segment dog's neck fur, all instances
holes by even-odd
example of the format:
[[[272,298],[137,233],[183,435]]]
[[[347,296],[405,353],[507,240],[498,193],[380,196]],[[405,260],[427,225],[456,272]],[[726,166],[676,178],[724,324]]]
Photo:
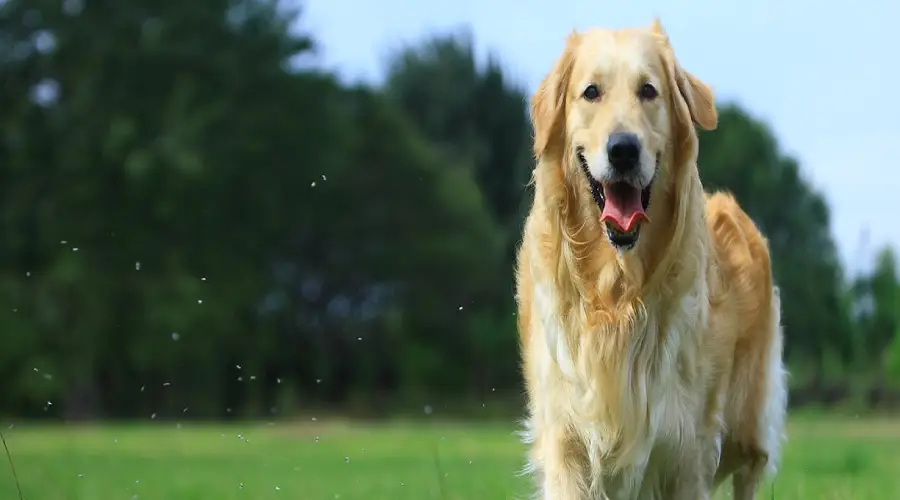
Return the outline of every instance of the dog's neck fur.
[[[555,356],[572,401],[573,417],[597,426],[599,432],[582,437],[591,444],[592,452],[615,468],[626,465],[646,450],[633,449],[649,433],[656,434],[654,418],[646,410],[675,379],[691,376],[690,363],[694,349],[674,344],[679,336],[666,334],[674,328],[691,328],[705,315],[705,297],[691,297],[695,290],[705,293],[708,244],[705,220],[705,198],[696,168],[696,138],[682,154],[666,153],[660,174],[676,177],[660,183],[651,200],[651,223],[642,229],[641,240],[634,249],[621,255],[608,243],[591,198],[576,193],[587,188],[577,169],[565,164],[572,155],[541,159],[535,173],[535,203],[543,203],[548,232],[540,235],[539,258],[546,263],[555,263],[556,274],[538,278],[555,290],[554,306],[560,333],[556,339],[546,332],[549,351]],[[678,304],[685,300],[695,300],[698,318],[685,318],[681,309],[661,310],[662,304]],[[534,273],[543,266],[533,266]]]

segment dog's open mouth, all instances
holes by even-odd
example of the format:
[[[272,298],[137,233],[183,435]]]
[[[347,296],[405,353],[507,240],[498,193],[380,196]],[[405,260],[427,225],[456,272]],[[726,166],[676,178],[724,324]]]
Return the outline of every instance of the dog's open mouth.
[[[647,211],[649,206],[652,181],[643,189],[624,181],[608,182],[601,183],[591,175],[584,154],[579,150],[578,158],[589,184],[593,198],[601,212],[600,221],[604,223],[609,241],[616,247],[625,250],[632,248],[637,242],[642,222],[649,222]]]
[[[650,221],[646,211],[649,205],[650,187],[641,189],[624,182],[601,183],[604,202],[600,205],[601,213],[600,221],[604,222],[610,242],[617,247],[630,248],[637,242],[642,222]]]

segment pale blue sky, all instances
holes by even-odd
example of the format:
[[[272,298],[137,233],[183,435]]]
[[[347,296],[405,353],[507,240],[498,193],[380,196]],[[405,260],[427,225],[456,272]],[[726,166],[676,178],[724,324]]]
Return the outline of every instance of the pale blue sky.
[[[896,93],[900,75],[900,4],[884,0],[857,0],[853,2],[827,2],[808,0],[756,0],[752,2],[716,2],[712,0],[633,1],[571,0],[441,0],[313,0],[306,3],[303,25],[321,44],[320,62],[351,80],[381,81],[386,54],[401,44],[415,41],[435,32],[445,32],[468,26],[482,55],[490,51],[500,56],[511,75],[532,91],[562,49],[564,37],[573,28],[649,25],[654,16],[660,16],[683,66],[710,84],[720,100],[736,100],[772,126],[784,150],[800,160],[807,178],[824,192],[832,208],[832,228],[843,259],[850,270],[868,269],[872,252],[886,242],[900,249],[900,118],[900,99]]]

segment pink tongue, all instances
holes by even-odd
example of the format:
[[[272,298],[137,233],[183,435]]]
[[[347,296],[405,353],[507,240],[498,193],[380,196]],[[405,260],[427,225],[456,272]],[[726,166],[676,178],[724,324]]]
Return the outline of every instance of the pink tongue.
[[[600,219],[601,222],[608,221],[612,223],[622,232],[630,232],[635,225],[643,221],[649,222],[649,218],[643,209],[641,201],[641,190],[625,183],[616,183],[604,185],[605,203]]]

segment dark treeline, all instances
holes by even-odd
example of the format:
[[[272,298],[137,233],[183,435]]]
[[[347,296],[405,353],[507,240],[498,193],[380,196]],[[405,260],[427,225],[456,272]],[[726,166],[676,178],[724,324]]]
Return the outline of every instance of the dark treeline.
[[[407,405],[449,406],[517,399],[520,387],[512,290],[512,261],[530,192],[527,188],[532,163],[525,88],[506,77],[499,61],[479,62],[466,36],[441,36],[394,55],[384,87],[348,86],[311,64],[315,40],[297,32],[296,14],[265,0],[123,0],[116,2],[8,0],[0,5],[0,326],[0,413],[19,416],[186,417],[257,416],[319,408],[385,413]],[[706,186],[732,189],[771,240],[777,277],[783,290],[789,357],[797,402],[851,400],[883,405],[900,368],[900,299],[895,261],[890,250],[880,253],[873,274],[851,279],[842,272],[830,233],[828,204],[803,178],[797,161],[783,155],[768,128],[736,106],[721,108],[720,130],[702,135],[701,164]]]

